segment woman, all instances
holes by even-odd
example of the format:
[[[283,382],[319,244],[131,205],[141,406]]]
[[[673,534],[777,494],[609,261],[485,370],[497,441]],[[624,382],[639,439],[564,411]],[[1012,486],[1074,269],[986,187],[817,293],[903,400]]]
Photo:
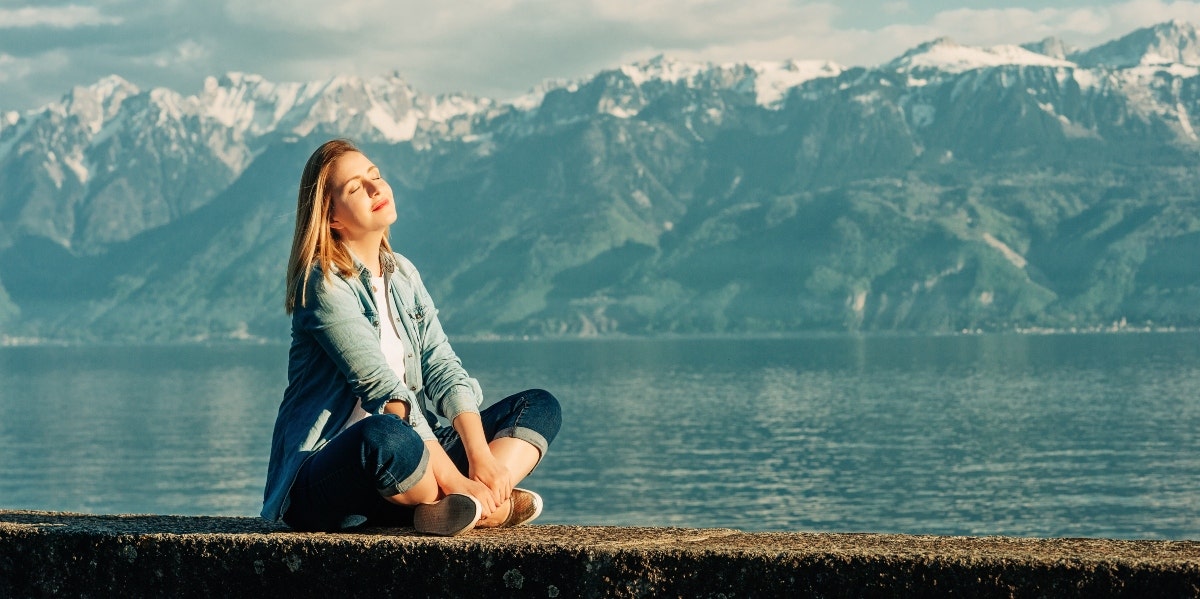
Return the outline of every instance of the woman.
[[[557,433],[561,419],[557,399],[543,390],[518,393],[480,411],[482,396],[477,380],[468,377],[442,330],[434,305],[413,264],[389,248],[388,228],[397,218],[392,191],[376,166],[349,141],[335,139],[320,146],[306,163],[299,186],[296,224],[287,274],[286,308],[293,318],[288,383],[275,425],[262,516],[303,531],[335,531],[363,524],[412,525],[422,533],[451,536],[475,527],[514,526],[533,520],[541,511],[541,497],[515,486],[534,469]],[[436,413],[452,424],[439,425]]]

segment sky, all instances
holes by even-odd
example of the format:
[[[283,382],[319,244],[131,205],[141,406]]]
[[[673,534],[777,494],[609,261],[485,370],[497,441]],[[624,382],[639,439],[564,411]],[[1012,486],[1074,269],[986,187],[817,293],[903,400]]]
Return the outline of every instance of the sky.
[[[583,79],[601,70],[663,54],[672,58],[720,63],[763,60],[830,60],[850,67],[882,64],[923,42],[947,36],[962,44],[981,46],[1024,43],[1055,36],[1076,47],[1089,48],[1146,26],[1177,18],[1200,25],[1200,0],[981,0],[953,2],[942,0],[849,0],[838,2],[787,0],[42,0],[36,2],[0,0],[0,110],[29,110],[59,99],[74,86],[91,84],[108,75],[119,75],[141,88],[168,87],[186,95],[200,91],[205,77],[234,71],[259,74],[273,81],[313,81],[336,75],[377,76],[398,73],[420,90],[429,93],[464,92],[503,100],[517,96],[550,79]]]

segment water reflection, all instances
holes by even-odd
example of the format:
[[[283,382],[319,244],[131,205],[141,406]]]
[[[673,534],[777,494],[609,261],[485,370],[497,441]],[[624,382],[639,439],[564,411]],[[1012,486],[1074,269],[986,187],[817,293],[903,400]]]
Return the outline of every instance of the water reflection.
[[[0,352],[0,386],[5,394],[0,403],[0,448],[8,458],[0,467],[0,504],[9,507],[95,512],[216,513],[247,513],[250,497],[260,496],[269,433],[280,386],[277,359],[264,361],[261,348],[11,348]]]
[[[811,530],[970,534],[1191,538],[1200,536],[1200,442],[1194,432],[1200,423],[1200,335],[995,336],[728,340],[640,340],[456,344],[462,358],[491,400],[530,387],[550,388],[564,403],[564,427],[548,458],[528,483],[546,496],[546,523],[713,526],[758,530]],[[7,348],[0,353],[0,507],[75,511],[253,515],[259,510],[270,430],[284,383],[285,347],[231,347],[227,348],[85,349]]]

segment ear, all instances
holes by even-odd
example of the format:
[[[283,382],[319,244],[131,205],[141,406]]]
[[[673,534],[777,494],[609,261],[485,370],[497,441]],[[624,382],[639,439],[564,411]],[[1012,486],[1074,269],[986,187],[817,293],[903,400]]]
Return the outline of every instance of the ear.
[[[332,197],[327,196],[326,200],[329,206],[329,229],[338,230],[344,229],[344,225],[339,220],[336,216],[336,211],[333,204],[334,201]]]

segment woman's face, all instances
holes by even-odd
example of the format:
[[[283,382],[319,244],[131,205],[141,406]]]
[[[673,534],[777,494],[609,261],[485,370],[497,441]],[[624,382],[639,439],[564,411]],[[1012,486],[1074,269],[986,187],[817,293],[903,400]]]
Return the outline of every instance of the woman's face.
[[[361,153],[351,152],[341,156],[331,165],[329,173],[332,219],[330,225],[346,241],[358,239],[368,234],[384,231],[398,218],[391,188],[383,179],[378,168]]]

